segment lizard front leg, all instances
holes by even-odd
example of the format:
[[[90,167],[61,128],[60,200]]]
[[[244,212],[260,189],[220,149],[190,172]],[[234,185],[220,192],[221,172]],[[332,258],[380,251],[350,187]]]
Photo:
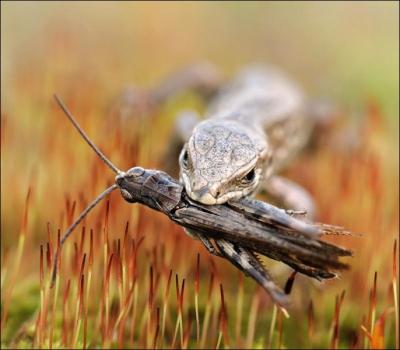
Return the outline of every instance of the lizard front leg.
[[[163,158],[163,169],[168,173],[175,177],[179,177],[179,168],[178,163],[179,155],[186,141],[189,139],[196,124],[200,122],[200,117],[195,111],[189,110],[185,110],[180,112],[177,118],[173,127],[171,136]]]
[[[285,207],[297,211],[301,211],[305,210],[307,214],[307,218],[311,220],[315,219],[316,212],[316,208],[315,203],[313,199],[306,189],[295,183],[281,176],[273,175],[266,180],[263,185],[263,189],[271,196],[275,199]]]

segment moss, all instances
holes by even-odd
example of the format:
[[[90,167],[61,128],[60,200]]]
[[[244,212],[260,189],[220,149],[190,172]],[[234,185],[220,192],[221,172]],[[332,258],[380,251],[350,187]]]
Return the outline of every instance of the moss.
[[[2,337],[4,342],[8,344],[18,335],[18,338],[24,337],[24,334],[19,334],[19,332],[24,324],[28,326],[23,330],[30,339],[32,335],[30,331],[29,323],[34,323],[33,316],[39,307],[40,295],[39,285],[31,279],[30,279],[20,284],[17,284],[14,290],[9,308],[7,321],[4,328]],[[3,303],[2,305],[2,311],[3,309]]]

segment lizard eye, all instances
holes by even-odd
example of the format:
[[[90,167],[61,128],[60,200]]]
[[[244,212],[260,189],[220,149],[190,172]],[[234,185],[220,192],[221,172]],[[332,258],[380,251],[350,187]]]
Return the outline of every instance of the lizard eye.
[[[244,183],[249,183],[253,181],[254,181],[255,177],[255,168],[254,168],[250,170],[247,174],[243,176],[241,180],[243,184]]]
[[[186,170],[189,166],[189,158],[188,151],[185,149],[182,154],[181,159],[181,164]]]

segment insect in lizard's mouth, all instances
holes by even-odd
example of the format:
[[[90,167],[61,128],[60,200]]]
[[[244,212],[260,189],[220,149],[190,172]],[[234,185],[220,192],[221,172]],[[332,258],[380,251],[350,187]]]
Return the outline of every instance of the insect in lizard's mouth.
[[[184,185],[186,192],[189,196],[193,200],[201,203],[207,205],[223,204],[230,200],[234,200],[243,197],[243,191],[233,191],[222,193],[222,194],[215,190],[216,193],[212,193],[212,191],[207,185],[199,189],[193,189],[188,178],[185,174],[182,174],[181,179]]]
[[[221,202],[221,201],[218,203],[218,198],[213,197],[209,192],[202,193],[201,191],[195,192],[197,191],[193,191],[193,192],[188,193],[190,197],[194,200],[207,205],[210,205],[219,204],[224,202]]]
[[[200,191],[195,191],[189,192],[186,190],[190,198],[194,200],[203,204],[208,205],[223,204],[231,200],[237,200],[243,197],[244,196],[242,191],[234,191],[226,193],[221,196],[215,197],[210,193],[206,190],[204,192]]]

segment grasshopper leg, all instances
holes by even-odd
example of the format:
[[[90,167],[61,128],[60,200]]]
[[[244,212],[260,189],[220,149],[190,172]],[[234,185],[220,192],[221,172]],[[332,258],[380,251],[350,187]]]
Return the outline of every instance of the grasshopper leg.
[[[240,270],[260,284],[268,293],[270,295],[274,302],[282,306],[286,306],[288,303],[288,296],[275,283],[272,278],[262,265],[255,255],[250,251],[234,243],[221,239],[213,239],[218,249],[216,249],[208,238],[200,232],[196,230],[185,228],[186,232],[192,237],[201,241],[209,252],[214,255],[225,259],[229,261]]]
[[[228,260],[239,269],[259,283],[268,293],[272,297],[273,301],[281,306],[286,306],[288,303],[288,297],[275,283],[272,278],[252,252],[238,245],[228,241],[220,239],[216,239],[215,242],[223,257]]]
[[[212,243],[205,235],[198,231],[193,230],[186,228],[185,229],[186,233],[193,238],[201,241],[209,253],[216,256],[221,257],[223,257],[221,253],[216,249]]]

